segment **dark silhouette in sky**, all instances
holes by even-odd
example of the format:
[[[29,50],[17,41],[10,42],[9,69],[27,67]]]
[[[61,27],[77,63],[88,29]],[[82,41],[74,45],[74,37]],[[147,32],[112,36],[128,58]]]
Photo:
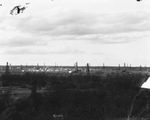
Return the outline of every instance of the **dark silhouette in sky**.
[[[10,12],[11,15],[14,15],[16,12],[16,16],[17,15],[21,13],[24,13],[22,12],[26,9],[25,5],[24,7],[22,7],[19,5],[17,6],[15,6]]]
[[[26,5],[29,5],[31,3],[25,3],[25,5],[24,7],[20,7],[22,6],[20,5],[15,6],[11,11],[10,9],[10,14],[13,15],[15,15],[13,14],[17,15],[24,12],[24,10],[28,7]],[[3,5],[1,4],[0,4],[1,7]],[[54,0],[50,0],[52,1]]]
[[[25,3],[25,6],[21,7],[21,5],[18,5],[13,8],[10,12],[11,15],[15,15],[13,14],[17,15],[24,12],[24,11],[27,7],[27,5],[31,4],[29,3]],[[53,1],[54,0],[52,0],[52,1]]]

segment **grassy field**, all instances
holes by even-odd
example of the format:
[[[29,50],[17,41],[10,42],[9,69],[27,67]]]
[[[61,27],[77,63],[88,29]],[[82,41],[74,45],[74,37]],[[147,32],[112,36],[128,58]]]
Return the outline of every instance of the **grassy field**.
[[[53,120],[53,114],[62,114],[64,119],[65,120],[127,120],[131,106],[133,100],[135,95],[140,91],[140,87],[143,83],[148,77],[148,75],[144,73],[112,72],[104,75],[98,73],[90,75],[75,74],[71,75],[60,75],[52,74],[54,75],[40,74],[32,74],[30,73],[22,75],[14,75],[2,76],[1,80],[2,79],[5,83],[8,89],[8,93],[7,91],[0,95],[0,120]],[[135,103],[131,116],[131,120],[148,120],[150,113],[150,109],[148,98],[150,95],[150,91],[145,91],[140,95]]]

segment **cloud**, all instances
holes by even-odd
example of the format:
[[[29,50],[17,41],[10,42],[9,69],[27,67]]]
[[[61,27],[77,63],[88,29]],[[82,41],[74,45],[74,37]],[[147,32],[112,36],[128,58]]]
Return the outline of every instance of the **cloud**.
[[[15,49],[17,48],[10,50],[4,50],[6,51],[2,53],[5,54],[16,54],[21,55],[26,54],[37,55],[41,55],[56,54],[84,54],[84,51],[83,51],[76,49],[71,49],[71,48],[67,46],[63,48],[61,48],[57,49],[59,48],[53,49],[44,49],[30,48],[26,49],[28,48]]]
[[[49,38],[49,40],[89,40],[98,41],[105,44],[110,43],[110,44],[119,43],[126,43],[131,41],[131,37],[128,37],[133,33],[134,33],[138,34],[142,32],[145,32],[150,31],[150,24],[149,22],[150,18],[149,13],[143,13],[145,12],[137,13],[126,13],[108,14],[88,13],[80,11],[76,11],[68,12],[64,11],[66,12],[57,13],[52,15],[48,15],[47,17],[39,17],[35,16],[33,17],[29,16],[27,17],[23,17],[20,19],[18,19],[14,27],[20,32],[26,34],[36,36],[41,36],[45,37],[45,39]],[[118,34],[122,34],[121,38]]]
[[[41,39],[42,38],[34,37],[29,37],[31,36],[27,37],[29,36],[25,37],[17,36],[18,37],[14,37],[6,40],[0,41],[0,45],[3,47],[21,47],[36,46],[43,46],[47,45],[47,42]]]
[[[63,40],[76,40],[81,41],[79,40],[91,41],[92,43],[96,43],[98,42],[104,44],[110,44],[127,43],[135,40],[139,40],[139,38],[145,38],[145,36],[140,34],[145,34],[145,32],[149,32],[150,30],[150,22],[149,24],[150,18],[149,13],[142,12],[138,13],[119,13],[113,14],[103,13],[97,13],[89,12],[89,13],[78,10],[73,10],[69,11],[59,11],[58,13],[46,14],[40,17],[36,15],[30,16],[31,15],[17,17],[13,17],[10,21],[10,17],[5,17],[2,22],[6,24],[1,25],[0,28],[1,31],[12,31],[16,33],[17,34],[11,37],[12,38],[7,38],[4,42],[0,42],[1,45],[16,46],[14,47],[21,46],[29,46],[46,45],[51,42],[49,41],[58,40],[56,41]]]
[[[77,11],[78,12],[66,13],[68,12],[63,13],[63,15],[57,13],[55,16],[50,16],[49,18],[37,17],[32,17],[29,19],[24,18],[19,21],[18,22],[17,26],[20,31],[24,32],[28,32],[36,34],[47,35],[53,36],[70,35],[79,35],[98,34],[109,34],[122,33],[126,33],[138,31],[148,31],[150,30],[150,26],[149,22],[150,18],[149,13],[135,13],[107,14],[94,14]]]

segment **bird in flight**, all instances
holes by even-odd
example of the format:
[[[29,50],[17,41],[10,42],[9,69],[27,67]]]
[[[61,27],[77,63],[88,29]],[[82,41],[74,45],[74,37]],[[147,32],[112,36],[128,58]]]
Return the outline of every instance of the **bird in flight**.
[[[11,15],[15,15],[13,14],[17,15],[21,13],[23,13],[23,12],[26,8],[28,6],[21,7],[21,5],[18,5],[14,7],[10,12]],[[29,3],[26,3],[27,6]]]
[[[10,12],[11,15],[17,14],[15,15],[22,13],[20,12],[24,13],[23,12],[26,8],[27,7],[22,7],[19,5],[17,6],[15,6]]]
[[[22,5],[19,5],[15,6],[11,11],[10,9],[10,14],[13,15],[17,15],[24,12],[24,11],[30,3],[25,3],[25,4],[22,8]],[[52,1],[54,0],[50,0]]]

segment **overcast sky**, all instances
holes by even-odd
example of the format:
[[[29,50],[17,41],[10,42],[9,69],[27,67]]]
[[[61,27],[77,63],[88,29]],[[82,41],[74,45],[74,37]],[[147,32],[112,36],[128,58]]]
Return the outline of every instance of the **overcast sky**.
[[[0,8],[0,64],[6,64],[7,61],[13,65],[18,64],[22,64],[35,65],[38,63],[42,65],[45,63],[47,65],[53,65],[56,63],[59,65],[73,65],[76,61],[80,65],[84,65],[89,62],[92,65],[101,65],[105,62],[105,65],[116,65],[120,64],[122,65],[125,63],[129,65],[144,66],[150,66],[150,0],[142,0],[140,3],[135,0],[52,0],[0,0],[1,5]],[[10,11],[14,6],[19,4],[23,5],[27,2],[29,2],[28,8],[22,13],[18,15],[9,15]]]

